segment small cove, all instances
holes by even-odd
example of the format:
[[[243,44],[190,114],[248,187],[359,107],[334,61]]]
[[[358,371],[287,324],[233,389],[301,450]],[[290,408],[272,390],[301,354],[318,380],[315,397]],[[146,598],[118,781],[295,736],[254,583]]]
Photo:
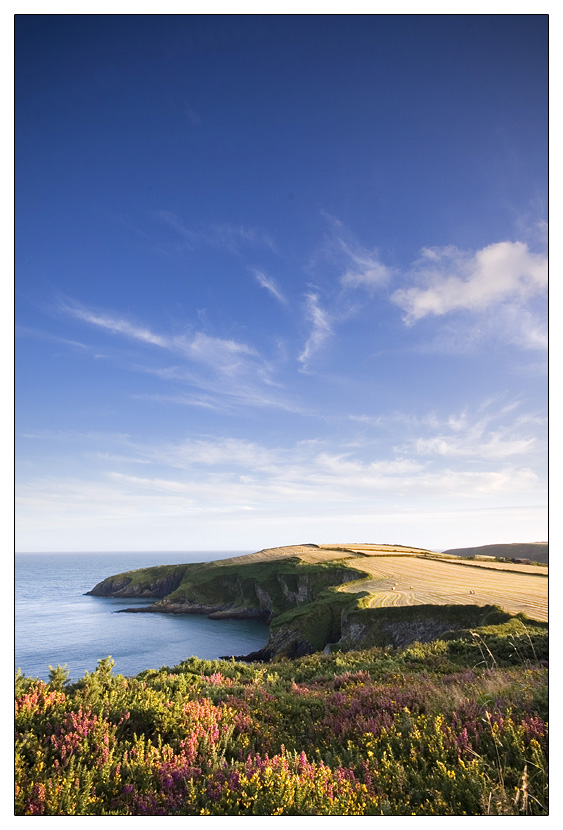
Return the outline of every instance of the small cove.
[[[66,664],[72,679],[77,680],[86,672],[95,670],[98,660],[111,655],[115,661],[114,673],[134,675],[145,669],[175,665],[191,656],[212,660],[228,654],[239,655],[258,650],[264,646],[268,637],[268,626],[255,620],[213,620],[197,615],[127,614],[113,612],[129,607],[149,606],[152,601],[95,597],[84,595],[105,577],[129,570],[163,564],[210,561],[241,555],[250,551],[212,552],[190,552],[15,554],[15,668],[20,668],[24,674],[48,680],[49,665]]]

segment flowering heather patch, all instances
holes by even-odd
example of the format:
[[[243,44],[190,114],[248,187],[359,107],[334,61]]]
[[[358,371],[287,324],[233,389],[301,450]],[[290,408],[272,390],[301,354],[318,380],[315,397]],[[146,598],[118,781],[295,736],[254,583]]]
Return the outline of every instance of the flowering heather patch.
[[[17,676],[15,725],[16,815],[541,815],[547,814],[547,725],[545,719],[547,668],[524,660],[509,667],[487,667],[450,660],[443,649],[428,646],[429,653],[443,655],[425,665],[418,650],[351,652],[347,654],[319,655],[267,665],[188,660],[176,668],[145,672],[135,679],[112,675],[111,660],[100,661],[97,671],[72,684],[53,680],[52,684]]]

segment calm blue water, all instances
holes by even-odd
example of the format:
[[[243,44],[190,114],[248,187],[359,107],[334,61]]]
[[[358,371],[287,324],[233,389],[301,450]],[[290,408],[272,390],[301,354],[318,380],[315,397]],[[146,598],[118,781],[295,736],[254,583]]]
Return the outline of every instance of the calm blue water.
[[[15,560],[15,666],[28,676],[48,680],[49,666],[66,664],[71,678],[75,680],[94,670],[98,660],[111,655],[115,661],[114,673],[133,675],[145,669],[173,666],[193,655],[214,660],[223,655],[243,655],[264,647],[268,637],[268,626],[253,620],[213,620],[196,615],[116,614],[117,609],[151,604],[151,600],[118,599],[84,596],[85,592],[106,577],[129,570],[153,565],[208,561],[240,555],[249,551],[230,552],[59,554],[17,554]]]

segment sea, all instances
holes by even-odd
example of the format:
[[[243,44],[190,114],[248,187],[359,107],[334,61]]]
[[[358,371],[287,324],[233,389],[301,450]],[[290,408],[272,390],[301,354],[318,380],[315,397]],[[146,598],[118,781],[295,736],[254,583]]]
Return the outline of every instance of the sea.
[[[268,626],[256,620],[212,620],[200,615],[132,614],[115,613],[125,608],[149,605],[155,600],[105,598],[85,595],[99,582],[112,575],[139,568],[168,564],[211,561],[242,555],[251,551],[186,552],[68,553],[23,553],[15,555],[15,666],[27,676],[49,681],[49,666],[66,665],[71,680],[75,681],[95,670],[99,660],[111,656],[115,662],[114,673],[131,677],[148,668],[172,667],[191,656],[207,659],[248,654],[263,647],[268,639]]]

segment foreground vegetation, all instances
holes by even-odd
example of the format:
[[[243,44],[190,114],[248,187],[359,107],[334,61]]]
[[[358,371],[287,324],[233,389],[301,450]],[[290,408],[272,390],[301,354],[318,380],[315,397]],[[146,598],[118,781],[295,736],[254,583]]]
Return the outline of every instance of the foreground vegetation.
[[[547,626],[517,617],[501,624],[463,631],[423,645],[310,655],[294,661],[280,659],[268,664],[190,659],[175,667],[144,671],[134,679],[112,674],[112,659],[101,660],[96,671],[70,685],[62,668],[51,669],[50,683],[16,675],[16,815],[546,815],[547,807]]]

